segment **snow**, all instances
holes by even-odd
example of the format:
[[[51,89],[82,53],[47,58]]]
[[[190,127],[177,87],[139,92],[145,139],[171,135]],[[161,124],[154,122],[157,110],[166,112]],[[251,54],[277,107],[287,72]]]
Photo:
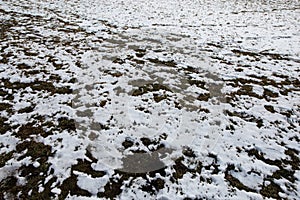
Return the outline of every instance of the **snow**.
[[[73,92],[69,94],[50,94],[46,91],[34,92],[32,88],[6,89],[13,96],[13,100],[0,99],[4,103],[13,103],[13,114],[2,110],[0,116],[8,118],[11,125],[21,126],[33,121],[37,114],[57,125],[63,116],[75,120],[76,130],[53,130],[53,134],[45,137],[37,136],[34,140],[51,146],[53,154],[47,160],[50,164],[45,184],[53,177],[57,178],[51,189],[56,199],[62,192],[58,185],[75,173],[79,188],[89,191],[92,197],[84,197],[68,194],[67,199],[97,199],[97,195],[111,179],[120,180],[114,170],[124,168],[124,158],[134,155],[133,151],[159,152],[159,158],[166,167],[166,175],[148,178],[136,177],[123,182],[118,199],[181,199],[185,198],[242,199],[264,199],[259,192],[269,177],[280,168],[265,161],[290,159],[285,152],[290,149],[300,152],[299,139],[300,95],[299,90],[300,46],[299,1],[294,0],[264,1],[185,0],[147,1],[141,0],[107,1],[99,0],[41,1],[37,0],[25,1],[8,0],[0,2],[1,10],[20,15],[19,21],[21,25],[10,29],[23,34],[18,40],[10,31],[0,46],[3,50],[0,59],[8,52],[13,54],[8,63],[0,63],[0,79],[7,79],[11,82],[31,83],[37,80],[50,80],[50,75],[58,75],[61,79],[53,82],[54,87],[70,86]],[[200,162],[205,166],[200,173],[187,172],[175,183],[170,180],[174,171],[175,160],[182,156],[183,147],[190,147],[196,155],[191,162],[185,160],[185,164],[192,168]],[[281,177],[275,181],[284,190],[279,196],[294,199],[299,198],[299,169],[294,169],[295,183]],[[24,164],[32,163],[38,169],[43,163],[25,157],[20,161],[14,152],[15,158],[10,159],[0,170],[0,182]],[[91,160],[87,156],[87,150],[98,161],[91,164],[93,170],[100,170],[106,173],[103,177],[93,177],[82,172],[72,171],[72,167],[81,159]],[[0,135],[0,153],[7,153],[16,150],[16,146],[22,142],[16,135],[18,128]],[[164,179],[164,187],[156,191],[154,195],[139,188],[155,178]],[[224,175],[231,164],[236,168],[227,172],[247,187],[253,189],[258,193],[238,189],[231,185]],[[47,72],[28,75],[18,68],[18,64],[24,64],[31,69],[47,70]],[[142,145],[141,138],[148,138],[164,145],[165,154],[158,151],[158,144]],[[31,113],[16,112],[31,105],[36,105]],[[127,139],[135,141],[132,147],[126,148],[121,144]],[[10,23],[12,17],[1,14],[0,21]],[[253,149],[262,154],[264,160],[248,153]],[[44,44],[27,38],[37,37],[45,39]],[[207,93],[211,94],[208,100],[199,99]],[[215,164],[221,172],[212,174]],[[286,184],[292,184],[295,190],[290,192]],[[35,23],[26,28],[24,20]],[[265,106],[272,106],[274,112],[267,111]],[[39,56],[27,56],[36,52]],[[283,167],[291,170],[291,165]],[[76,77],[75,83],[69,81]],[[34,21],[38,17],[42,22]],[[162,88],[155,89],[155,84]],[[210,155],[217,155],[213,160]],[[40,187],[40,194],[45,189]]]

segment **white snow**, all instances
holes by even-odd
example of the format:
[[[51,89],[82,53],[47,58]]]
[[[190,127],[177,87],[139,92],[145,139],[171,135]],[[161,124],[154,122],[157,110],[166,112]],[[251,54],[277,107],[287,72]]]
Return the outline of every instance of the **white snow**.
[[[21,89],[14,93],[13,108],[16,111],[31,105],[36,104],[33,113],[11,114],[2,110],[0,117],[8,117],[11,125],[21,125],[33,120],[34,115],[41,115],[50,120],[68,116],[76,121],[76,131],[71,133],[67,131],[54,131],[54,135],[46,137],[37,137],[36,140],[51,146],[54,153],[48,160],[54,176],[58,178],[55,183],[60,184],[71,175],[71,166],[77,164],[77,159],[87,159],[86,153],[88,149],[98,162],[92,164],[93,169],[107,172],[104,177],[96,178],[81,172],[76,172],[79,187],[90,192],[92,197],[78,197],[69,195],[67,199],[96,199],[97,193],[103,192],[103,188],[114,174],[113,170],[122,168],[122,158],[132,154],[132,150],[150,150],[136,144],[128,151],[121,144],[127,138],[137,141],[146,137],[157,140],[163,137],[163,133],[169,136],[161,142],[168,149],[172,149],[166,158],[161,158],[167,167],[167,176],[172,176],[174,162],[181,154],[183,147],[190,147],[196,155],[194,163],[186,163],[193,167],[198,161],[207,166],[217,164],[221,172],[212,175],[212,169],[203,169],[201,173],[195,176],[188,171],[176,184],[164,176],[165,187],[157,192],[154,196],[140,190],[139,185],[145,184],[145,180],[140,177],[132,180],[130,187],[124,184],[119,199],[180,199],[185,198],[242,199],[263,199],[262,195],[233,188],[224,177],[227,165],[233,164],[236,169],[228,172],[249,188],[259,191],[264,183],[265,178],[272,175],[279,168],[247,154],[247,150],[254,149],[263,153],[264,159],[277,160],[287,159],[286,150],[290,148],[300,151],[298,136],[300,131],[299,120],[300,113],[299,109],[300,95],[298,85],[289,85],[279,86],[286,76],[289,81],[299,80],[300,45],[299,0],[282,1],[184,0],[140,0],[108,1],[100,0],[40,1],[36,0],[22,1],[9,0],[0,2],[0,6],[2,10],[42,17],[45,20],[57,19],[68,24],[63,26],[51,23],[32,28],[32,33],[26,36],[39,35],[50,43],[53,38],[60,38],[53,50],[45,44],[20,42],[20,47],[27,46],[31,53],[39,52],[38,56],[29,57],[15,47],[9,45],[11,38],[2,42],[1,46],[8,46],[4,52],[13,52],[15,56],[8,64],[0,63],[0,77],[15,82],[29,83],[36,80],[49,78],[49,74],[38,73],[28,77],[17,68],[18,64],[23,63],[30,67],[37,66],[61,77],[61,82],[52,84],[57,87],[71,86],[73,94],[51,94],[42,91],[34,94],[29,87]],[[37,168],[43,163],[25,158],[20,161],[10,159],[0,170],[0,182],[22,165],[32,163]],[[0,136],[0,154],[13,151],[20,140],[13,134],[14,130],[11,130]],[[247,93],[237,96],[233,103],[223,101],[231,93],[237,93],[245,84],[233,86],[234,80],[249,80],[252,92],[262,98],[253,97]],[[283,186],[283,197],[294,199],[299,198],[299,170],[295,170],[295,192],[290,192]],[[150,84],[158,84],[166,86],[170,91],[162,89],[135,96],[134,91]],[[199,101],[199,95],[208,93],[211,95],[208,101]],[[190,83],[191,80],[206,82],[204,88]],[[278,94],[277,97],[263,97],[267,91]],[[276,113],[271,113],[264,108],[272,104]],[[242,116],[229,116],[224,110],[238,113]],[[167,96],[160,101],[155,102],[155,95]],[[62,191],[55,186],[51,191],[57,195]],[[260,128],[254,118],[263,120],[263,124]],[[9,21],[10,17],[0,16],[0,21]],[[266,79],[275,81],[276,84],[262,83]],[[210,154],[216,155],[217,163],[212,159],[208,158]],[[74,84],[66,83],[73,77],[77,79]],[[49,60],[48,56],[56,57],[52,65]],[[290,181],[279,179],[280,186]],[[286,95],[281,93],[282,89],[290,89]],[[65,32],[59,29],[76,30],[84,30]],[[54,65],[61,65],[62,69],[56,69]],[[72,102],[72,106],[65,105],[64,102]],[[13,27],[16,32],[24,29]],[[138,50],[142,51],[143,56],[138,56]],[[201,182],[200,177],[210,180]],[[228,129],[231,124],[235,129]],[[181,104],[181,109],[175,106]],[[284,115],[283,112],[293,113]],[[155,145],[148,147],[154,149]]]

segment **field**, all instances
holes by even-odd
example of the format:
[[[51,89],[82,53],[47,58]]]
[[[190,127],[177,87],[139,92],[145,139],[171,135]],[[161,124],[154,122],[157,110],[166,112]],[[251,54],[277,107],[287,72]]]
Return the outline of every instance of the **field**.
[[[98,0],[44,0],[1,0],[0,6],[0,199],[161,199],[300,199],[299,137],[300,125],[300,2],[296,0],[265,1],[261,0],[167,0],[163,1],[155,0],[114,0],[110,1]]]

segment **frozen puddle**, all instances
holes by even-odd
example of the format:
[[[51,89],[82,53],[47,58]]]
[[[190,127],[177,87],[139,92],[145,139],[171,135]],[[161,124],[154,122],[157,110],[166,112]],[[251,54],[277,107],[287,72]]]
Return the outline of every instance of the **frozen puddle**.
[[[192,143],[198,144],[200,152],[204,155],[212,150],[221,132],[225,128],[224,121],[224,107],[220,101],[225,99],[221,91],[223,83],[217,76],[205,55],[188,58],[180,58],[181,54],[173,56],[157,46],[157,43],[148,42],[145,48],[145,42],[154,40],[151,38],[135,41],[131,37],[131,41],[119,41],[117,45],[102,53],[96,51],[83,56],[81,64],[83,74],[77,74],[78,79],[77,88],[74,92],[73,106],[77,115],[76,120],[77,128],[82,136],[90,139],[89,149],[93,156],[108,167],[115,169],[121,169],[130,173],[155,171],[173,163],[184,147],[188,147]],[[214,110],[202,109],[199,100],[205,100],[207,106],[211,106]]]

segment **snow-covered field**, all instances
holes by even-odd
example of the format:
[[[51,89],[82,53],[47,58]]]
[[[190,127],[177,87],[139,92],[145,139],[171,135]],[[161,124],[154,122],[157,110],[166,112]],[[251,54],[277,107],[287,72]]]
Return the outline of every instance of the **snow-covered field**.
[[[0,199],[188,199],[300,199],[299,143],[300,117],[300,2],[296,0],[261,1],[257,0],[149,0],[114,0],[110,1],[98,0],[30,0],[1,0],[0,5],[0,194]]]

